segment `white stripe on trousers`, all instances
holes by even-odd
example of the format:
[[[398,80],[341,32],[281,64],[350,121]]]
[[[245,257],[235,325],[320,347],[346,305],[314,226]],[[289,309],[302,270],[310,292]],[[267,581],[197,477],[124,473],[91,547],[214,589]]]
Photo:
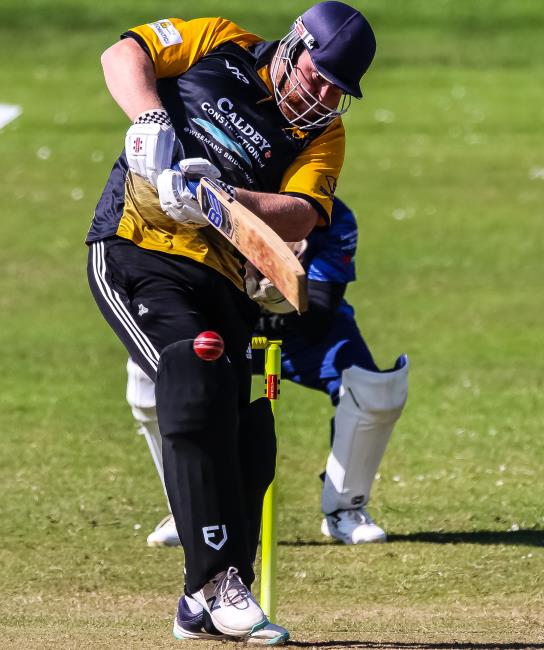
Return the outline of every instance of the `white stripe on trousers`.
[[[159,358],[159,353],[153,345],[145,333],[141,330],[131,314],[127,309],[120,297],[118,293],[109,286],[106,280],[106,264],[104,252],[104,243],[100,241],[91,244],[93,265],[93,271],[96,282],[102,296],[114,315],[119,321],[140,352],[156,372]]]

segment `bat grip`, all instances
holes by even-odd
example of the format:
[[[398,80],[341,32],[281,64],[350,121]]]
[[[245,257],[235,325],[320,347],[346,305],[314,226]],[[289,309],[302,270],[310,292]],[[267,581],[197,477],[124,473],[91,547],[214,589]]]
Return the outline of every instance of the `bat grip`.
[[[197,198],[197,189],[199,184],[199,180],[190,180],[184,176],[184,181],[186,186],[192,194],[194,198]],[[172,167],[173,170],[183,173],[180,167],[179,163],[175,163]]]
[[[185,179],[187,187],[193,196],[193,197],[197,198],[197,189],[199,185],[199,181]]]

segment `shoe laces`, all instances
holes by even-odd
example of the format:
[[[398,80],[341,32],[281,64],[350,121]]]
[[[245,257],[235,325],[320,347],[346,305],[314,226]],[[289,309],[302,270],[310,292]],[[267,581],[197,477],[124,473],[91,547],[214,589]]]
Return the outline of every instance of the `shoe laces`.
[[[243,583],[238,575],[238,570],[234,567],[230,567],[220,581],[216,587],[216,592],[218,592],[221,600],[226,606],[234,606],[241,609],[240,605],[246,605],[249,597],[249,591]]]
[[[374,522],[370,515],[366,511],[362,506],[360,508],[348,510],[346,515],[357,524],[373,524]]]

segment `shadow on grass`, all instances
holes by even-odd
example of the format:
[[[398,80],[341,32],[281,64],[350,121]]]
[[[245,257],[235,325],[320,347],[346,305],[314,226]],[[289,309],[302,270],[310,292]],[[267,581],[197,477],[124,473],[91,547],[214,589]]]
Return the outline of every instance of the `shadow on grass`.
[[[544,547],[544,530],[523,529],[515,531],[488,531],[484,530],[468,532],[421,532],[406,534],[392,534],[388,535],[388,540],[392,542],[422,542],[438,544],[473,544],[492,545],[496,544],[511,545],[519,545]]]
[[[470,650],[537,650],[544,647],[544,643],[473,643],[467,642],[457,643],[453,642],[449,643],[402,643],[384,642],[380,643],[373,641],[290,641],[288,645],[298,648],[358,648],[370,650]]]
[[[388,534],[387,538],[388,542],[417,542],[437,544],[470,544],[493,545],[511,545],[544,547],[544,530],[523,529],[516,531],[488,531],[484,530],[468,532],[441,532],[425,531],[406,534]],[[281,540],[277,542],[281,546],[327,546],[331,544],[331,540]]]

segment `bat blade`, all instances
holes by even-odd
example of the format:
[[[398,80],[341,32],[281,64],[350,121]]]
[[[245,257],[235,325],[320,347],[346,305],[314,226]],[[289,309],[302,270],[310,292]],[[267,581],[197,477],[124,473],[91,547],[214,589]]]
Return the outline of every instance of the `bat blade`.
[[[208,178],[201,178],[197,193],[197,197],[202,210],[211,225],[217,230],[266,277],[270,280],[293,306],[301,313],[307,310],[307,283],[306,274],[299,261],[284,241],[264,221],[233,198],[220,187]]]

